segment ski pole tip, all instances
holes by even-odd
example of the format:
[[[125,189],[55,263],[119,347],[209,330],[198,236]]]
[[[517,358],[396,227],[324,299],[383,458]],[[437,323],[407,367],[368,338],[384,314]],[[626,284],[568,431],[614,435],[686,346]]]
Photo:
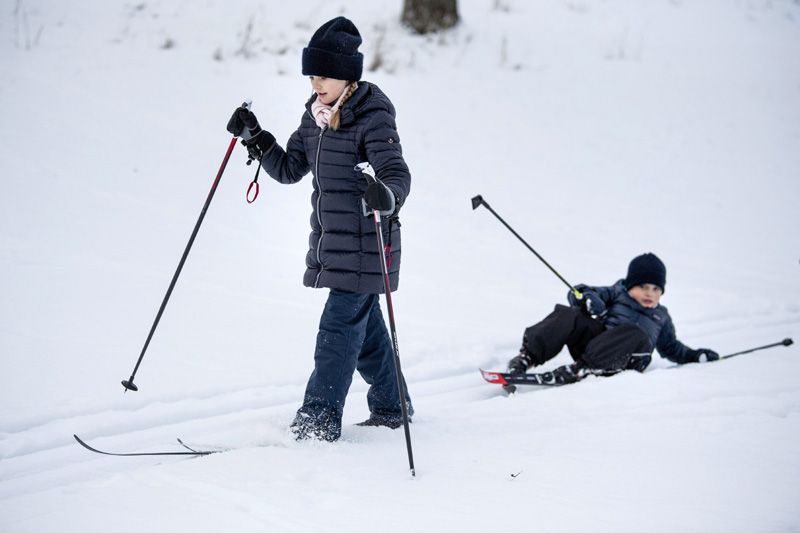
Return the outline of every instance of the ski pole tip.
[[[785,338],[782,342],[783,345],[785,346],[789,346],[793,344],[793,340],[790,338]]]
[[[472,206],[473,210],[477,209],[482,203],[484,203],[483,199],[481,195],[477,195],[471,199]]]
[[[130,390],[134,391],[138,391],[138,387],[134,384],[132,380],[122,380],[121,383],[125,389],[125,391]]]

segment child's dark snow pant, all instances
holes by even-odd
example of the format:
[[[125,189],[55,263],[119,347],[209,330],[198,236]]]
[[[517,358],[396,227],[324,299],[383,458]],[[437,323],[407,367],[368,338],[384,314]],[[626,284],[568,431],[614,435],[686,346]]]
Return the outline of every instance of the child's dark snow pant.
[[[361,294],[332,289],[330,293],[321,318],[314,359],[315,367],[308,382],[303,403],[293,424],[293,429],[299,438],[309,436],[331,441],[338,439],[341,433],[341,420],[346,396],[356,369],[370,386],[367,395],[367,401],[370,412],[374,415],[390,417],[402,417],[402,412],[398,392],[391,340],[379,307],[379,294]],[[405,393],[409,415],[414,412],[406,388]]]
[[[642,371],[649,363],[653,347],[646,333],[634,324],[624,324],[607,330],[602,322],[592,318],[578,308],[561,305],[556,305],[554,311],[540,322],[526,329],[523,338],[522,350],[528,354],[534,365],[540,365],[558,355],[565,345],[575,361],[593,369],[616,370],[631,368]]]

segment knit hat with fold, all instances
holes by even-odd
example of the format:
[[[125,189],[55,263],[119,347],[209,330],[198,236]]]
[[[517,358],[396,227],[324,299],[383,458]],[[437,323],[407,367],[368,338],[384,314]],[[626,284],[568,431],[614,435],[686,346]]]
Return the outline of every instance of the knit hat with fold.
[[[363,67],[363,55],[357,50],[362,41],[361,37],[357,28],[349,19],[339,16],[325,23],[314,33],[302,54],[302,75],[310,75],[350,81],[357,81],[361,78]]]

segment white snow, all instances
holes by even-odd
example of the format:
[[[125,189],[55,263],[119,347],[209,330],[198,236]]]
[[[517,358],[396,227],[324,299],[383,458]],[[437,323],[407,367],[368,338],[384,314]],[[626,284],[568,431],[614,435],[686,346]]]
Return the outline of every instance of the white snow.
[[[0,162],[0,532],[330,531],[800,531],[800,361],[797,347],[779,347],[719,362],[676,369],[658,357],[645,375],[632,373],[553,390],[524,390],[510,399],[481,379],[477,368],[499,369],[516,352],[523,330],[565,299],[566,288],[485,209],[471,210],[470,198],[479,193],[571,283],[608,284],[623,276],[629,259],[647,250],[657,253],[669,266],[665,303],[685,344],[729,353],[800,335],[800,184],[800,3],[787,0],[603,0],[461,0],[462,25],[443,36],[414,38],[398,25],[401,1],[257,2],[3,1],[0,19]],[[351,17],[362,31],[367,66],[381,64],[364,75],[391,96],[414,184],[403,214],[403,267],[395,304],[401,356],[416,410],[411,432],[417,476],[409,476],[403,432],[353,426],[368,415],[363,381],[356,376],[345,412],[342,440],[334,444],[295,443],[287,430],[312,369],[315,332],[327,292],[302,288],[312,181],[284,187],[262,175],[261,198],[247,206],[244,193],[254,170],[237,146],[136,380],[141,391],[123,394],[120,380],[128,378],[230,141],[224,128],[231,110],[249,97],[260,120],[283,143],[297,126],[310,88],[300,72],[300,51],[316,27],[338,13]],[[231,451],[202,458],[117,458],[91,454],[72,440],[74,432],[99,448],[121,452],[181,450],[175,439]],[[568,362],[566,352],[549,365]]]

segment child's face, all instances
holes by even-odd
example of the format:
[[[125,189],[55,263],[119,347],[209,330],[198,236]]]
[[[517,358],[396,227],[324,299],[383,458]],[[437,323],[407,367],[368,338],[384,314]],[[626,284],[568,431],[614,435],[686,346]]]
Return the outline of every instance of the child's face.
[[[650,284],[643,284],[632,287],[628,290],[628,294],[638,303],[645,308],[653,308],[658,305],[662,294],[662,289],[656,285]]]
[[[315,91],[320,102],[326,105],[331,105],[340,97],[348,83],[346,80],[340,80],[317,76],[310,76],[310,80],[312,88]]]

